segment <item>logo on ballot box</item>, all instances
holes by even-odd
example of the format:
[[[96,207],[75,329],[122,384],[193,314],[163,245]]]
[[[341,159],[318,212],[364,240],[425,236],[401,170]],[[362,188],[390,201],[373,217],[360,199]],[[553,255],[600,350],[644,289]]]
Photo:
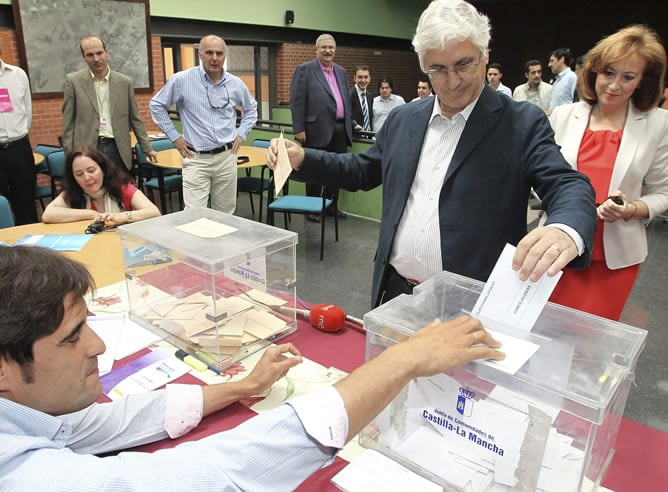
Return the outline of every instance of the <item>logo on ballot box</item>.
[[[471,416],[474,403],[475,393],[469,389],[464,387],[460,387],[456,407],[457,412],[464,416]]]

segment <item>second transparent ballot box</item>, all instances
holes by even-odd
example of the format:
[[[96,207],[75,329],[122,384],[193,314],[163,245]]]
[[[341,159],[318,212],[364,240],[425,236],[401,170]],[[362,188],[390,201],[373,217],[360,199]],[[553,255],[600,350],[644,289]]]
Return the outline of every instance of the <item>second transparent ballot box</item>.
[[[449,490],[577,492],[585,482],[600,483],[614,454],[614,445],[639,355],[645,343],[647,331],[560,306],[548,302],[530,333],[481,318],[485,328],[538,345],[537,350],[514,375],[476,361],[444,374],[413,380],[400,394],[360,435],[361,445],[378,450]],[[437,318],[445,321],[471,312],[483,288],[483,283],[443,271],[416,288],[413,296],[402,295],[366,314],[364,320],[367,329],[366,360],[371,359],[390,346],[405,339]]]

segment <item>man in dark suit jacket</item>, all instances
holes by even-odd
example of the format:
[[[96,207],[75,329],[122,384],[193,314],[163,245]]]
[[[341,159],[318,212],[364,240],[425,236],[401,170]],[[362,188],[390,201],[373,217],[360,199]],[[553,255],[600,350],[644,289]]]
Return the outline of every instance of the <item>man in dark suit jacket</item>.
[[[96,36],[86,36],[81,40],[80,49],[88,68],[67,75],[64,85],[64,99],[62,108],[63,122],[63,147],[66,152],[71,151],[73,147],[83,145],[95,147],[109,157],[123,169],[130,170],[132,166],[132,151],[129,131],[132,129],[142,150],[146,153],[149,160],[156,162],[156,155],[148,139],[138,108],[131,79],[123,74],[110,70],[108,63],[108,54],[104,42]]]
[[[371,80],[369,68],[367,65],[360,65],[356,67],[355,76],[355,84],[350,90],[350,99],[352,111],[353,129],[357,131],[363,130],[366,131],[373,131],[373,94],[368,91],[368,87]],[[365,121],[362,109],[362,94],[366,103],[368,121]]]
[[[352,142],[352,125],[350,101],[347,86],[347,75],[345,69],[334,62],[336,46],[334,38],[329,34],[321,34],[316,41],[316,58],[296,67],[291,84],[290,95],[293,129],[296,139],[305,147],[340,153],[344,152]],[[320,185],[307,182],[306,191],[309,196],[320,196]],[[328,186],[325,192],[327,196],[334,199],[338,199],[338,186]],[[316,216],[307,216],[311,220],[317,222],[320,218]]]
[[[543,274],[553,275],[566,266],[583,267],[589,264],[596,220],[593,190],[586,177],[574,171],[562,157],[544,113],[533,105],[515,102],[487,87],[484,82],[490,36],[488,19],[462,0],[457,6],[434,1],[421,16],[413,42],[423,70],[429,74],[437,96],[402,106],[392,112],[377,135],[375,144],[365,153],[336,155],[301,149],[295,144],[287,146],[291,163],[307,179],[317,179],[323,183],[335,183],[347,190],[368,190],[383,184],[383,209],[372,285],[372,305],[378,305],[401,293],[411,293],[413,284],[423,281],[443,269],[481,280],[486,280],[506,242],[518,246],[512,264],[522,280],[536,280]],[[526,212],[531,188],[541,196],[548,215],[547,223],[527,233]],[[268,156],[272,167],[276,162],[273,143]],[[443,39],[443,32],[452,32],[453,38]],[[454,19],[451,24],[441,25],[448,18]]]

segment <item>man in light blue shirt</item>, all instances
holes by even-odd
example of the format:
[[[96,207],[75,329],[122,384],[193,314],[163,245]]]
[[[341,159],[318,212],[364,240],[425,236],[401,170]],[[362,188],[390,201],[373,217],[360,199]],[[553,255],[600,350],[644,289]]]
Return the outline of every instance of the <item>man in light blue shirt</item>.
[[[548,65],[554,76],[548,114],[550,114],[553,109],[558,106],[572,103],[577,81],[577,75],[569,68],[572,61],[572,54],[568,48],[560,48],[553,51],[550,56]]]
[[[331,461],[335,453],[381,411],[411,379],[451,370],[476,358],[501,359],[505,356],[493,347],[499,347],[478,321],[465,316],[446,323],[433,322],[405,342],[394,345],[332,387],[294,399],[290,403],[250,419],[234,429],[153,453],[128,452],[102,458],[95,455],[185,434],[204,417],[244,397],[260,393],[302,360],[298,350],[289,343],[269,348],[254,371],[242,381],[212,385],[172,385],[163,390],[133,395],[109,403],[95,404],[101,393],[97,357],[106,347],[86,323],[87,309],[83,297],[93,283],[84,266],[54,251],[36,246],[0,247],[0,383],[0,489],[15,492],[42,490],[70,492],[97,491],[271,491],[292,490],[312,473]]]
[[[406,103],[402,96],[393,94],[393,84],[391,79],[385,77],[379,82],[378,89],[380,95],[375,97],[373,101],[373,109],[374,113],[373,126],[375,131],[379,132],[389,113],[395,108]]]
[[[209,35],[201,38],[199,54],[202,65],[174,74],[152,99],[149,105],[154,121],[172,141],[183,157],[183,192],[185,208],[206,207],[210,199],[212,209],[233,213],[236,206],[237,156],[240,145],[249,135],[257,119],[257,103],[241,79],[224,70],[226,44],[219,36]],[[183,135],[178,134],[167,111],[175,103],[183,126]],[[237,129],[237,106],[242,110],[241,122]]]

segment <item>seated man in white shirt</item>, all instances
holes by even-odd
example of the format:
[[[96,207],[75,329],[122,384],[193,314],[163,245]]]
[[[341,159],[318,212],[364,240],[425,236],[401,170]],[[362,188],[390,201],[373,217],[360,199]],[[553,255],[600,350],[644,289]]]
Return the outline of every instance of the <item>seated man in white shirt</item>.
[[[407,341],[389,348],[331,388],[299,398],[245,422],[233,430],[153,453],[122,453],[115,456],[95,457],[99,454],[182,435],[199,424],[200,419],[242,398],[260,393],[302,360],[298,350],[289,343],[270,348],[252,373],[242,381],[205,386],[191,385],[170,385],[164,390],[134,395],[108,403],[95,403],[102,392],[96,360],[106,347],[86,323],[87,311],[83,296],[92,286],[92,279],[84,266],[54,251],[36,247],[0,247],[0,391],[0,491],[56,490],[72,492],[95,490],[134,491],[193,490],[242,490],[265,491],[293,490],[304,479],[330,461],[339,448],[360,431],[413,378],[447,371],[477,358],[502,359],[498,346],[478,321],[465,316],[447,323],[433,322]]]
[[[498,63],[489,63],[487,71],[487,80],[489,85],[495,90],[502,93],[508,97],[512,97],[511,91],[509,87],[505,86],[501,81],[503,75],[502,66]]]

